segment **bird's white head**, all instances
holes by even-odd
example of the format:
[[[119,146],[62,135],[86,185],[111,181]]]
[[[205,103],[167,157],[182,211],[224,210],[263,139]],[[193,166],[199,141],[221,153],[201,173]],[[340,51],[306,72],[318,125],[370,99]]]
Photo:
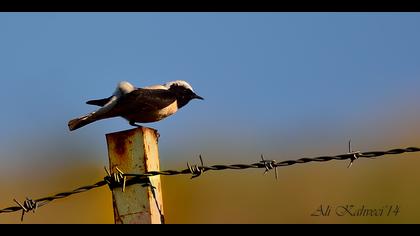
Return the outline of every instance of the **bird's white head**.
[[[172,91],[175,95],[177,99],[177,104],[179,109],[180,108],[184,106],[190,101],[193,99],[199,99],[203,100],[203,98],[195,93],[191,85],[185,81],[181,80],[177,80],[175,81],[167,82],[167,83],[163,85],[167,90]]]
[[[174,80],[176,81],[171,81],[164,84],[164,88],[165,87],[168,89],[172,87],[170,86],[175,86],[184,87],[184,88],[192,91],[193,93],[194,91],[192,87],[188,82],[181,80]]]

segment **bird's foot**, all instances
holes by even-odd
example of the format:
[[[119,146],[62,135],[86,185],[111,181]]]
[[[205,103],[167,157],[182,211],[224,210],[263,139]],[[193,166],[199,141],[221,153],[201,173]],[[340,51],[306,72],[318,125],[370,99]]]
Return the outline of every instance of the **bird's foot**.
[[[131,121],[128,123],[132,126],[142,128],[140,127],[144,127],[142,126],[137,124],[133,121]]]

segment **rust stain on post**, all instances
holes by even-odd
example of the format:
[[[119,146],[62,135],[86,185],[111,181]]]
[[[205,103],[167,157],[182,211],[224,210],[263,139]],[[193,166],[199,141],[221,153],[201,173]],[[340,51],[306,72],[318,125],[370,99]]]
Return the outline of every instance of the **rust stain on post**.
[[[110,169],[112,173],[116,173],[116,166],[125,173],[136,173],[140,174],[147,171],[160,170],[159,163],[157,136],[157,131],[153,129],[145,127],[138,128],[114,133],[106,134],[110,164]],[[126,224],[157,224],[162,223],[159,211],[159,208],[163,215],[162,193],[161,189],[160,176],[154,176],[149,178],[152,185],[156,188],[155,192],[157,201],[159,205],[158,209],[150,187],[144,187],[139,184],[130,185],[126,187],[125,192],[122,192],[121,186],[112,190],[114,213],[115,223]]]

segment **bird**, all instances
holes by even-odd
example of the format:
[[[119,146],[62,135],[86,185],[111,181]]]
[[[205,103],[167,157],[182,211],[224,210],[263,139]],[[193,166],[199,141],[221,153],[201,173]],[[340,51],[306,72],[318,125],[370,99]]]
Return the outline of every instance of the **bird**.
[[[68,122],[69,131],[73,131],[94,122],[105,119],[117,117],[121,117],[127,120],[131,126],[141,127],[138,123],[147,123],[156,122],[174,114],[181,108],[188,104],[191,100],[196,99],[204,100],[204,98],[196,94],[190,84],[183,80],[175,80],[163,84],[148,86],[142,88],[138,88],[126,81],[119,82],[113,94],[107,98],[86,101],[86,104],[100,106],[99,109],[83,116],[72,119]]]

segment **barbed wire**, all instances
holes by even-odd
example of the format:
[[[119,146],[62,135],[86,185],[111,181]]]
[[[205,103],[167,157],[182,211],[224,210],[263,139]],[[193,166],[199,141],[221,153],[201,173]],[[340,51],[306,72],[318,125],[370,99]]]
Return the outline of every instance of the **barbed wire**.
[[[192,178],[197,177],[203,173],[207,171],[214,170],[224,170],[228,169],[235,170],[240,170],[252,168],[264,168],[268,170],[280,167],[290,166],[296,164],[300,164],[312,162],[324,162],[334,160],[345,160],[350,159],[351,162],[359,158],[373,158],[382,156],[387,155],[395,155],[405,153],[415,152],[419,152],[420,148],[416,147],[409,147],[404,149],[394,149],[386,151],[382,151],[360,152],[360,151],[343,154],[332,156],[322,156],[311,158],[302,158],[295,160],[289,160],[278,162],[274,160],[263,160],[257,163],[249,164],[218,165],[206,166],[203,165],[199,166],[196,165],[192,167],[187,165],[188,169],[178,170],[152,171],[147,172],[143,174],[124,174],[124,176],[139,177],[149,177],[157,175],[170,175],[193,174]],[[200,157],[201,160],[201,154]]]
[[[350,160],[349,168],[355,160],[362,158],[371,158],[380,157],[386,155],[396,155],[406,153],[419,152],[420,148],[416,147],[412,147],[393,149],[386,151],[378,151],[362,152],[358,151],[352,152],[349,144],[349,153],[332,156],[321,156],[310,158],[302,158],[295,160],[289,160],[277,162],[274,160],[265,160],[262,154],[261,157],[261,161],[251,164],[214,165],[210,166],[205,166],[201,155],[199,156],[200,160],[200,165],[190,165],[187,161],[187,168],[182,170],[149,171],[142,174],[124,173],[121,170],[117,169],[118,173],[113,173],[112,175],[105,169],[107,173],[103,180],[96,182],[98,183],[77,188],[71,191],[59,193],[54,195],[33,200],[27,197],[23,204],[14,199],[14,201],[19,205],[6,208],[0,210],[0,213],[8,213],[22,210],[22,215],[21,220],[23,220],[23,215],[28,212],[33,211],[42,206],[54,200],[65,198],[74,194],[82,193],[101,186],[108,185],[112,189],[116,187],[121,187],[124,192],[125,187],[134,184],[142,184],[142,186],[148,186],[152,188],[153,196],[155,196],[154,192],[154,188],[150,183],[149,178],[158,175],[164,175],[169,176],[191,174],[193,179],[201,175],[205,172],[209,171],[228,170],[242,170],[252,168],[264,168],[266,173],[274,168],[276,178],[277,180],[277,168],[282,167],[312,162],[325,162],[333,160]]]
[[[0,213],[8,213],[17,211],[22,210],[22,215],[21,220],[23,220],[23,216],[25,212],[34,211],[38,208],[54,200],[64,198],[70,196],[74,194],[85,192],[89,190],[103,186],[107,184],[108,184],[108,182],[104,180],[103,180],[94,184],[81,187],[78,188],[71,191],[59,193],[51,196],[40,198],[34,200],[27,198],[24,202],[23,204],[19,203],[18,201],[14,199],[15,202],[18,203],[18,206],[14,206],[6,208],[0,210]]]

